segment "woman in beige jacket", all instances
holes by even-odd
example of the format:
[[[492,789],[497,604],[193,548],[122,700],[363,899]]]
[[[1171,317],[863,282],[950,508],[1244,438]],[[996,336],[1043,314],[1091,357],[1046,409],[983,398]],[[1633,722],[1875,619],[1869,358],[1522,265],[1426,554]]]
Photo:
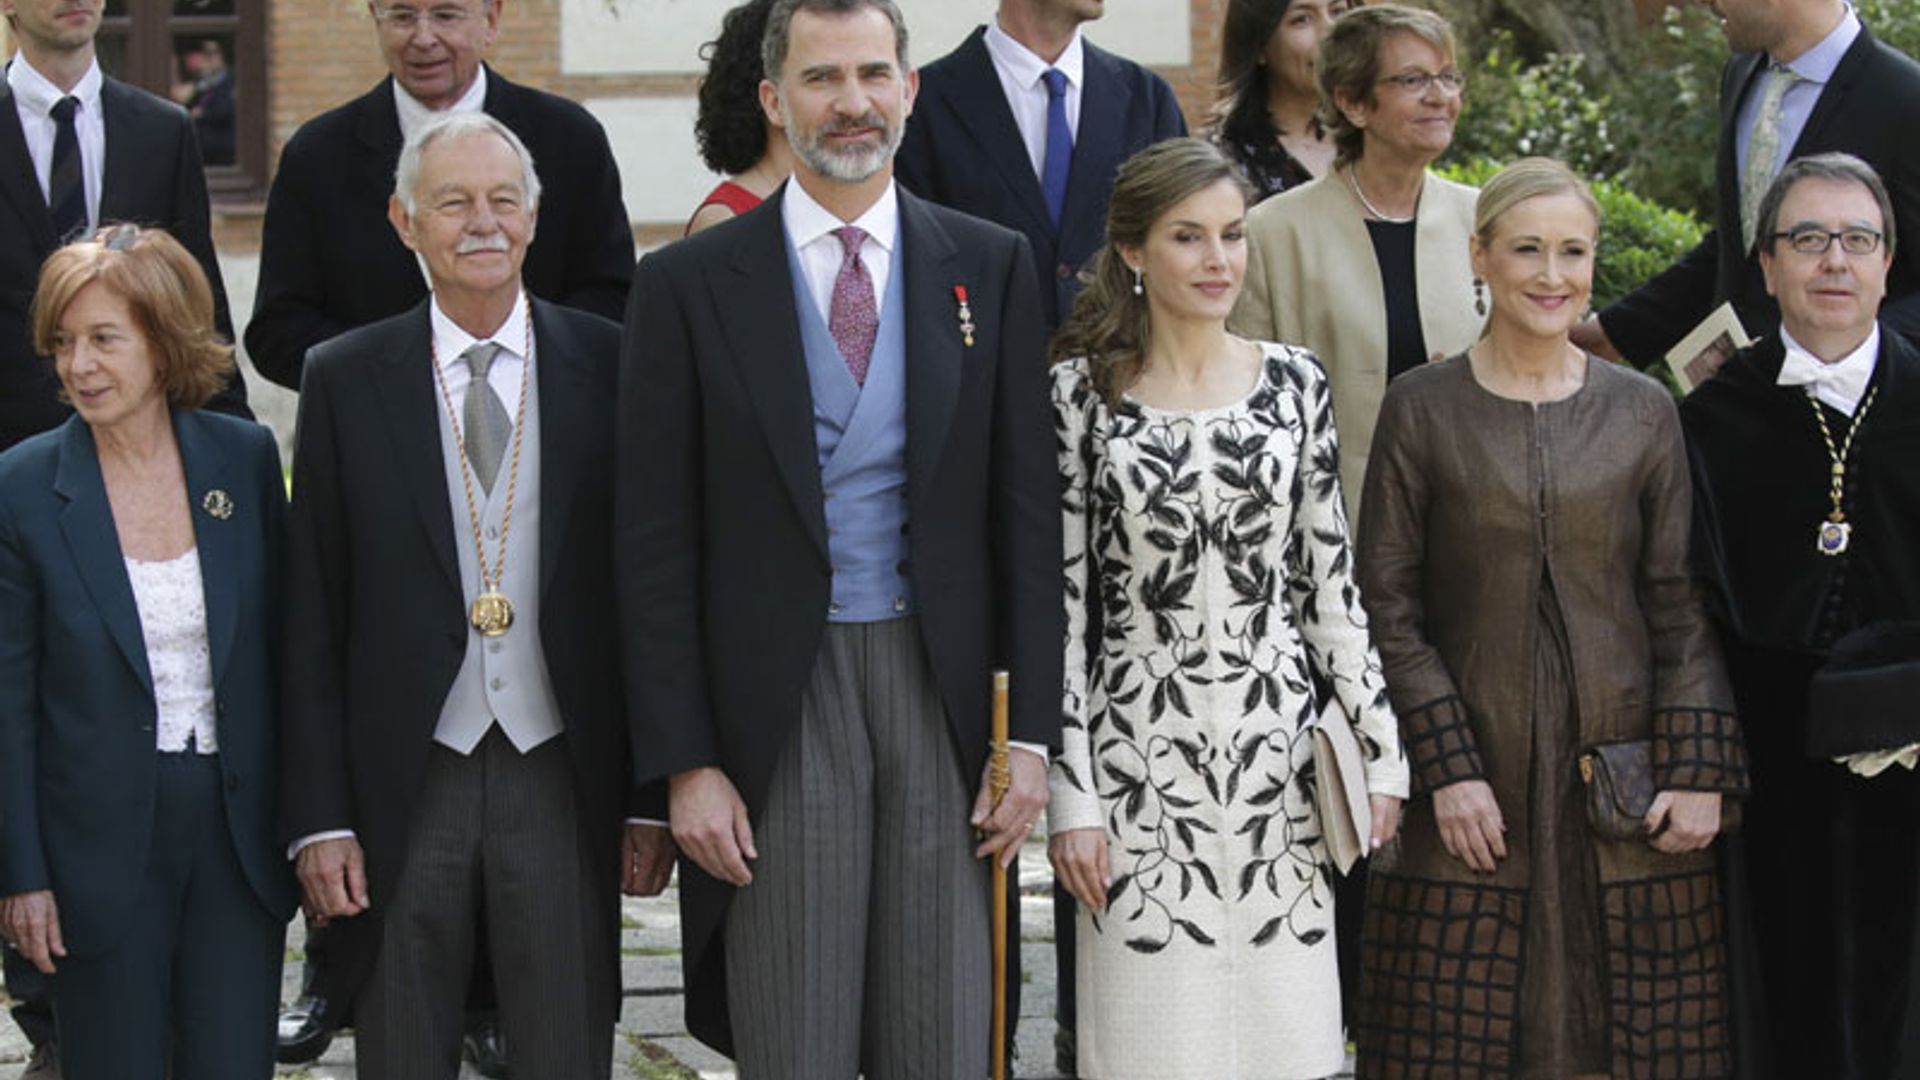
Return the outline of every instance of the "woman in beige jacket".
[[[1323,121],[1338,147],[1333,172],[1257,205],[1247,219],[1251,251],[1243,292],[1230,324],[1243,337],[1301,345],[1318,355],[1329,375],[1341,437],[1340,471],[1350,513],[1357,509],[1374,423],[1389,378],[1436,355],[1448,355],[1469,346],[1481,329],[1468,250],[1476,190],[1432,176],[1427,167],[1450,145],[1464,90],[1450,26],[1436,13],[1379,3],[1341,15],[1322,44],[1318,63]]]

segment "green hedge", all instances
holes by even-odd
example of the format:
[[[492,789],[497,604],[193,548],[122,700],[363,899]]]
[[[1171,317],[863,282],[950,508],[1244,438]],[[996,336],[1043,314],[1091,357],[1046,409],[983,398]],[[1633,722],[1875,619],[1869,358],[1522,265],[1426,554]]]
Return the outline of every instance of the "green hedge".
[[[1677,257],[1698,244],[1706,229],[1692,214],[1667,208],[1608,179],[1592,180],[1593,191],[1603,213],[1592,302],[1596,310],[1617,299],[1672,263]],[[1440,174],[1459,182],[1479,186],[1495,173],[1502,163],[1489,157],[1439,168]]]

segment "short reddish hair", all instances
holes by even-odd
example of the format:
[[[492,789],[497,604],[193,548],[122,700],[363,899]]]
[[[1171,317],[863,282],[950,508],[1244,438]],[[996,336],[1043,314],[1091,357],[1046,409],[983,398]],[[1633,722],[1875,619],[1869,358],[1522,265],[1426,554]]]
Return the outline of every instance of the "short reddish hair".
[[[99,283],[126,302],[156,361],[155,377],[172,406],[197,409],[229,383],[235,369],[232,346],[215,329],[213,293],[204,270],[179,242],[162,230],[118,225],[101,229],[92,239],[77,241],[54,251],[42,266],[30,316],[35,348],[42,356],[52,356],[60,319],[78,294],[89,285]]]

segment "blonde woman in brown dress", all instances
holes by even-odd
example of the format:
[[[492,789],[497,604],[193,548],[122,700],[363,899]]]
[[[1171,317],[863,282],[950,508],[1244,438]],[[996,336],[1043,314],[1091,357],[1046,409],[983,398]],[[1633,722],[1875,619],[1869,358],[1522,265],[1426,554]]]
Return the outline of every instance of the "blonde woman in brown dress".
[[[1503,169],[1478,198],[1471,260],[1491,302],[1485,335],[1465,353],[1407,373],[1387,390],[1366,481],[1357,548],[1362,591],[1415,778],[1399,851],[1374,866],[1365,925],[1358,1037],[1360,1078],[1440,1075],[1534,1080],[1614,1076],[1705,1078],[1729,1076],[1724,924],[1712,850],[1726,797],[1744,790],[1745,764],[1719,656],[1688,573],[1689,479],[1675,406],[1655,380],[1582,354],[1567,338],[1589,301],[1599,213],[1584,184],[1560,163],[1530,158]],[[1590,821],[1580,759],[1596,745],[1647,741],[1654,798],[1634,836],[1604,840]]]

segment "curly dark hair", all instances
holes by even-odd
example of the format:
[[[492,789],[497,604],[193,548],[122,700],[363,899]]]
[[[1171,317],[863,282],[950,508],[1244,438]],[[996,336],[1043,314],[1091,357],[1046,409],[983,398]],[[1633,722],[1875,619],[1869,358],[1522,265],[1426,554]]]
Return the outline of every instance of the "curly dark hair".
[[[749,0],[730,9],[723,18],[719,38],[702,46],[701,53],[709,67],[699,86],[695,131],[701,156],[711,170],[734,176],[754,166],[767,150],[767,130],[757,91],[763,76],[762,41],[773,0]]]

